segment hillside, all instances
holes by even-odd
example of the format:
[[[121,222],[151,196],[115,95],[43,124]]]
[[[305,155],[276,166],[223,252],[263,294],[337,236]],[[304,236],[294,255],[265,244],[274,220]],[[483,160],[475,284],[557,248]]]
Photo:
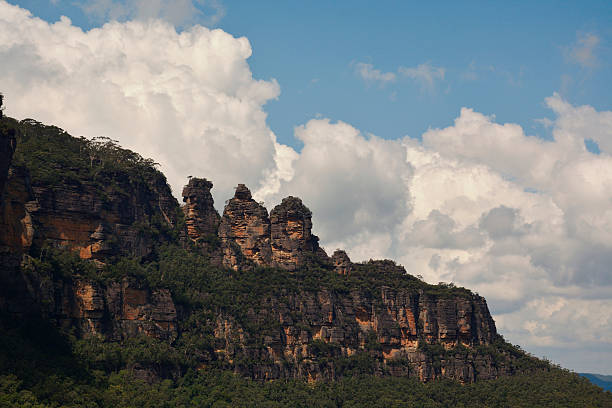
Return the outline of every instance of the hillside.
[[[215,211],[210,191],[214,184],[203,178],[191,178],[183,191],[183,206],[177,202],[154,162],[122,148],[110,139],[73,138],[61,129],[34,121],[3,118],[0,127],[0,245],[1,285],[0,403],[10,406],[175,406],[240,406],[392,406],[398,404],[421,406],[534,406],[552,406],[562,400],[566,406],[612,406],[612,397],[580,377],[528,355],[518,347],[507,343],[497,332],[484,297],[450,284],[429,285],[389,260],[353,263],[342,250],[328,256],[312,233],[311,212],[298,197],[288,197],[269,212],[252,198],[247,186],[239,185],[221,215]]]

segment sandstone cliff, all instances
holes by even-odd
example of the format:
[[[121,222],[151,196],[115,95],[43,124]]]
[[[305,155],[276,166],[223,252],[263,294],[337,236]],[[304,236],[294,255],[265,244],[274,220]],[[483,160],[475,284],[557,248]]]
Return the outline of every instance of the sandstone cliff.
[[[147,171],[146,176],[135,178],[131,171],[137,167],[128,161],[133,158],[110,158],[116,166],[111,169],[107,163],[99,163],[99,169],[77,168],[67,170],[53,162],[56,157],[51,154],[85,156],[80,152],[92,149],[89,143],[73,138],[59,130],[33,122],[22,122],[23,132],[54,132],[53,137],[49,137],[49,157],[29,154],[36,141],[22,137],[22,145],[17,147],[15,155],[21,162],[10,167],[8,177],[1,225],[10,232],[0,238],[13,247],[21,240],[22,250],[27,252],[32,245],[39,249],[47,247],[68,249],[77,252],[82,259],[92,259],[103,262],[108,258],[123,256],[148,256],[160,238],[160,230],[170,229],[176,224],[178,204],[173,196],[164,176],[154,169]],[[121,153],[127,155],[132,153],[111,145],[105,147],[108,151],[97,152],[98,156]],[[65,179],[56,180],[56,175],[67,174]],[[127,163],[123,168],[116,164],[122,160]],[[63,147],[67,152],[52,152]]]
[[[175,339],[177,332],[176,311],[169,290],[150,290],[137,282],[125,280],[102,286],[84,278],[59,277],[48,271],[33,270],[34,259],[46,259],[50,250],[63,249],[78,255],[82,259],[95,260],[99,265],[122,256],[147,256],[159,242],[161,236],[150,231],[160,225],[170,227],[176,223],[176,211],[178,204],[172,195],[163,175],[154,173],[143,182],[134,183],[126,172],[114,171],[111,178],[112,186],[105,186],[86,176],[71,183],[51,184],[44,180],[31,176],[26,163],[32,163],[31,158],[20,156],[21,163],[13,163],[13,152],[19,157],[19,146],[15,149],[15,134],[19,132],[17,126],[4,120],[0,129],[0,148],[3,160],[0,178],[2,189],[0,209],[0,305],[3,311],[18,317],[34,313],[40,313],[64,327],[76,327],[82,335],[101,335],[114,340],[141,333],[164,339]]]
[[[195,178],[191,178],[182,191],[183,200],[185,203],[183,209],[188,236],[194,241],[206,236],[216,236],[218,232],[220,217],[214,206],[214,201],[210,192],[214,184],[206,179]]]
[[[311,233],[312,227],[312,213],[302,202],[299,198],[290,196],[282,200],[281,204],[277,205],[270,213],[271,227],[271,240],[272,264],[288,270],[293,270],[298,268],[303,265],[310,254],[317,254],[321,255],[322,251],[318,245],[318,237]]]
[[[271,261],[270,232],[270,221],[266,208],[252,199],[251,192],[244,184],[239,184],[233,197],[225,207],[219,228],[219,235],[223,251],[223,265],[237,270],[240,266],[246,266],[249,261],[259,266],[270,265]]]

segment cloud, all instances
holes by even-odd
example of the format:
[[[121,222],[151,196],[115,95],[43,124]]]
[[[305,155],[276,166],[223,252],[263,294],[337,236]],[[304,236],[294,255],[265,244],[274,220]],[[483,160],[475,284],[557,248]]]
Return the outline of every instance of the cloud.
[[[599,63],[596,51],[600,42],[600,38],[596,34],[590,33],[578,33],[576,41],[572,44],[563,50],[565,58],[570,62],[577,64],[585,68],[593,68],[597,67]]]
[[[98,136],[105,135],[119,140],[121,144],[161,163],[175,194],[179,195],[188,175],[209,177],[215,184],[213,192],[219,205],[232,194],[232,187],[243,181],[255,188],[269,180],[276,167],[277,152],[289,149],[277,146],[274,135],[268,127],[263,106],[268,100],[278,97],[280,89],[275,80],[266,81],[254,79],[247,62],[252,50],[247,38],[236,38],[222,31],[195,26],[178,34],[169,23],[158,20],[115,22],[84,32],[64,17],[53,25],[33,17],[27,11],[0,0],[0,85],[6,97],[7,114],[20,118],[32,117],[47,123],[53,123],[76,135]]]
[[[138,20],[161,19],[179,27],[183,27],[196,22],[208,26],[214,26],[225,14],[225,7],[217,0],[99,0],[81,1],[76,3],[83,11],[87,15],[95,21],[102,22],[115,20],[122,21],[134,19]]]
[[[356,73],[364,80],[370,82],[378,82],[382,84],[395,81],[396,79],[396,74],[392,72],[383,72],[379,70],[374,68],[372,64],[359,62],[354,65]]]
[[[399,67],[398,72],[399,74],[412,79],[419,83],[422,88],[431,90],[434,86],[435,82],[439,80],[444,80],[446,68],[433,66],[429,63],[424,63],[414,67]]]
[[[428,63],[421,64],[415,67],[407,67],[401,66],[397,69],[397,73],[393,72],[384,72],[375,68],[371,63],[365,63],[359,62],[354,65],[355,73],[368,83],[376,82],[382,85],[393,82],[402,77],[412,79],[420,86],[422,90],[426,90],[430,91],[434,89],[436,81],[444,80],[446,69],[441,67],[435,67]]]

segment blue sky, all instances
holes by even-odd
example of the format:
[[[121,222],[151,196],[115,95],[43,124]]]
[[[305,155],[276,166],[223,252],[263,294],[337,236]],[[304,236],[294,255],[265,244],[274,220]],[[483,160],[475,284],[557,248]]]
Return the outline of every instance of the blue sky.
[[[600,110],[611,109],[612,80],[610,39],[612,35],[612,3],[608,1],[552,1],[490,2],[486,1],[440,2],[434,7],[425,2],[384,1],[376,3],[358,0],[349,2],[247,1],[226,1],[220,4],[225,12],[213,25],[237,36],[247,36],[254,51],[249,63],[254,76],[260,79],[276,78],[281,88],[280,97],[267,103],[268,123],[281,142],[300,149],[301,144],[293,136],[293,127],[319,115],[349,122],[365,132],[370,132],[384,138],[418,137],[429,128],[449,126],[461,107],[470,107],[486,114],[495,114],[498,121],[520,123],[529,134],[549,137],[549,131],[533,120],[551,115],[542,100],[556,91],[575,104],[588,104]],[[364,81],[356,72],[355,63],[369,63],[381,72],[396,72],[399,66],[414,67],[426,63],[445,69],[444,79],[436,80],[432,87],[425,88],[417,81],[404,78],[385,84],[374,81]],[[88,15],[72,1],[10,0],[48,21],[57,21],[62,14],[70,17],[74,24],[86,29],[100,25],[104,20],[95,15]],[[594,65],[582,65],[567,55],[570,48],[586,35],[595,35],[599,40],[594,49]],[[196,4],[203,12],[197,22],[208,24],[211,8]]]
[[[612,74],[612,3],[608,1],[468,2],[382,2],[171,0],[0,0],[0,89],[5,95],[6,114],[21,119],[28,117],[60,126],[74,135],[108,136],[160,163],[177,199],[189,175],[212,179],[215,203],[220,212],[237,183],[246,183],[269,210],[287,195],[299,196],[313,212],[313,229],[329,253],[344,248],[353,261],[391,258],[430,283],[453,282],[484,295],[501,334],[528,351],[580,372],[612,373]]]

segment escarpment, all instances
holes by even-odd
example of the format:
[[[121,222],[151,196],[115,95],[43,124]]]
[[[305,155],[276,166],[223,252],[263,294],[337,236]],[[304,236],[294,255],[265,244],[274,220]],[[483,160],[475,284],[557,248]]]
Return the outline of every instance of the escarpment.
[[[384,286],[370,296],[357,289],[341,295],[325,288],[315,292],[301,291],[295,294],[285,293],[286,301],[271,297],[241,324],[234,319],[222,315],[217,318],[214,329],[215,337],[221,341],[222,348],[217,351],[217,357],[233,365],[243,374],[262,379],[289,378],[295,377],[322,380],[334,378],[347,366],[365,358],[371,366],[371,373],[382,375],[414,376],[424,381],[445,377],[465,382],[494,378],[512,372],[510,366],[496,361],[492,356],[478,353],[478,348],[493,343],[497,335],[485,301],[477,296],[462,298],[448,298],[427,293],[423,291],[399,290]],[[263,348],[254,344],[253,334],[245,328],[265,321],[278,322],[278,329],[262,334]],[[254,357],[259,362],[253,372],[241,365],[240,361],[252,361]],[[427,344],[440,345],[443,357],[438,357],[427,348]]]
[[[169,291],[154,291],[144,288],[138,292],[124,282],[114,283],[103,289],[89,279],[54,276],[50,271],[32,272],[31,265],[46,258],[54,251],[63,251],[83,259],[95,262],[94,270],[123,257],[148,257],[155,247],[167,239],[164,233],[176,224],[178,206],[163,175],[149,165],[144,166],[140,157],[113,144],[94,146],[89,142],[73,138],[57,128],[45,126],[33,121],[17,122],[5,117],[0,128],[3,159],[8,170],[0,173],[3,189],[0,205],[0,260],[1,278],[0,303],[5,311],[18,316],[40,313],[59,324],[82,328],[81,334],[103,334],[111,340],[135,333],[150,334],[159,338],[174,338],[176,331],[176,311]],[[81,159],[89,165],[72,168],[62,167],[62,160],[67,157]],[[39,138],[49,139],[43,154],[38,149]],[[36,140],[23,134],[40,134]],[[134,292],[143,303],[134,303]],[[138,170],[147,172],[135,177]]]
[[[520,355],[509,350],[500,339],[484,299],[463,288],[426,284],[391,261],[352,262],[346,252],[338,249],[329,258],[312,232],[312,214],[299,197],[287,197],[270,211],[254,200],[248,188],[240,183],[220,216],[214,206],[210,180],[192,177],[182,191],[183,207],[174,199],[164,177],[151,162],[104,139],[100,142],[73,138],[59,129],[34,122],[3,118],[0,133],[0,215],[0,308],[15,319],[37,314],[81,338],[97,338],[120,343],[141,335],[162,343],[186,359],[180,369],[227,369],[255,379],[295,378],[318,381],[359,373],[415,377],[425,382],[439,377],[471,382],[520,372],[513,362]]]

